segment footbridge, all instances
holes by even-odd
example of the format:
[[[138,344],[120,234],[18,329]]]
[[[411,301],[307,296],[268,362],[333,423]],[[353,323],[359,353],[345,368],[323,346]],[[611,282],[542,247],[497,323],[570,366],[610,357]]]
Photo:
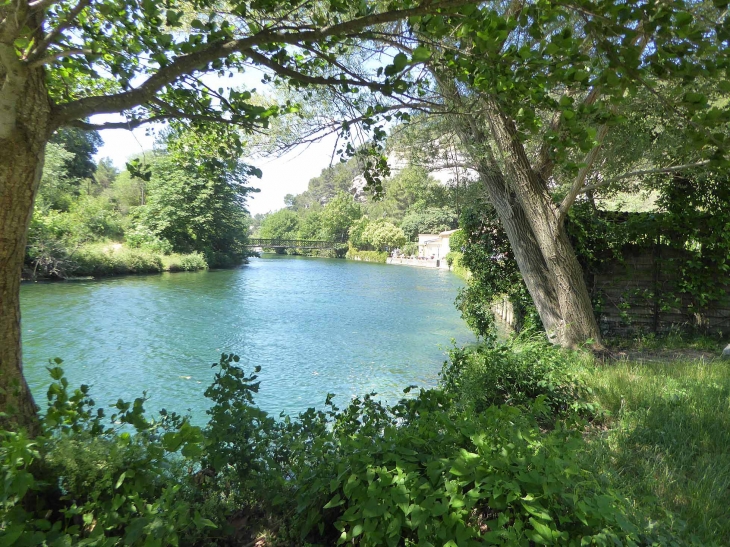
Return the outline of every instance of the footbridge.
[[[290,239],[280,239],[276,238],[270,239],[254,238],[250,238],[245,246],[250,247],[257,247],[271,249],[284,249],[288,248],[307,249],[341,249],[346,243],[342,241],[308,240]]]

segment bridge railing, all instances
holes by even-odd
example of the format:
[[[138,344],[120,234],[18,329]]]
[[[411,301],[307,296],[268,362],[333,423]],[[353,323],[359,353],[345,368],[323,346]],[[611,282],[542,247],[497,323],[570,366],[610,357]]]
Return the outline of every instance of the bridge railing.
[[[343,241],[305,240],[293,239],[267,238],[250,238],[246,246],[251,247],[274,248],[294,248],[317,249],[331,249],[346,243]]]

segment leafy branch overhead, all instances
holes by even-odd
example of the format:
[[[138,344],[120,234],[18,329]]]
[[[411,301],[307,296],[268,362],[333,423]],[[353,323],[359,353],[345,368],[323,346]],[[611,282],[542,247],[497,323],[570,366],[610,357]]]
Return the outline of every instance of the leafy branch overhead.
[[[253,65],[259,65],[302,85],[337,85],[346,90],[352,87],[390,85],[387,76],[377,83],[349,77],[343,73],[328,78],[311,74],[319,65],[322,57],[344,48],[376,26],[465,4],[465,0],[447,0],[426,3],[402,2],[384,11],[365,3],[353,8],[347,3],[333,1],[325,4],[270,2],[234,2],[224,6],[209,0],[155,2],[147,0],[134,7],[121,0],[93,2],[89,0],[46,2],[6,1],[0,9],[0,34],[4,50],[0,59],[7,75],[43,66],[48,68],[47,84],[53,107],[54,125],[78,124],[93,114],[125,112],[131,127],[150,121],[181,118],[204,121],[220,119],[250,127],[265,126],[267,118],[279,112],[279,108],[256,106],[250,102],[251,92],[208,88],[198,79],[188,76],[210,72],[226,77]]]

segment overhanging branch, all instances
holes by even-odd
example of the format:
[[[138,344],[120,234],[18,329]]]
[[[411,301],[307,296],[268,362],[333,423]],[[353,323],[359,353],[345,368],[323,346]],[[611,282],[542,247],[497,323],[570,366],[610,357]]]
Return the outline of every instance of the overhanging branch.
[[[37,61],[62,32],[68,28],[74,23],[76,18],[84,9],[90,5],[92,0],[80,0],[69,12],[65,19],[57,24],[57,26],[48,33],[33,50],[27,61],[30,63]]]
[[[215,43],[200,51],[175,58],[171,63],[161,68],[137,88],[117,94],[105,96],[94,96],[76,100],[56,107],[54,114],[54,122],[56,126],[67,124],[73,120],[84,119],[96,114],[111,113],[118,113],[149,102],[158,91],[185,75],[204,69],[213,61],[229,57],[236,54],[248,54],[253,47],[269,44],[285,44],[294,45],[304,42],[315,42],[331,37],[355,32],[374,25],[397,21],[410,17],[461,6],[470,3],[470,0],[443,0],[439,2],[428,2],[414,8],[377,13],[336,24],[319,30],[299,32],[279,32],[275,30],[265,30],[246,38]]]
[[[608,185],[612,183],[624,179],[654,174],[665,174],[672,173],[694,168],[703,167],[710,164],[710,160],[704,160],[704,161],[668,167],[642,170],[633,171],[590,185],[585,186],[581,188],[579,193],[586,193]]]

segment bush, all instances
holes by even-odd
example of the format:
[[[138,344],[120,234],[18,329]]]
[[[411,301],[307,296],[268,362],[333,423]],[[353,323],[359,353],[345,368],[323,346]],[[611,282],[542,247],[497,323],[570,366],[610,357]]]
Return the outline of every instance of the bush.
[[[387,262],[388,254],[387,252],[375,251],[362,251],[350,248],[345,255],[346,259],[363,261],[370,262],[385,263]]]
[[[138,226],[131,230],[125,232],[125,241],[131,248],[142,248],[149,251],[166,255],[171,254],[173,250],[170,242],[165,239],[159,237],[148,228],[142,226]]]
[[[163,262],[165,269],[171,272],[188,271],[195,271],[207,269],[208,265],[203,255],[199,253],[192,253],[187,255],[175,254],[163,258]]]
[[[444,389],[459,399],[462,404],[479,412],[493,405],[507,404],[526,408],[542,397],[552,414],[564,416],[573,412],[593,412],[597,409],[588,401],[589,390],[576,370],[575,355],[555,347],[543,340],[530,340],[523,336],[519,339],[505,344],[481,345],[476,347],[454,348],[450,353],[450,363],[445,364],[442,374],[442,381]]]
[[[128,274],[157,273],[163,271],[163,264],[160,256],[147,251],[125,248],[121,246],[110,245],[100,246],[96,245],[80,249],[75,258],[77,264],[74,274],[85,276],[104,276]]]
[[[48,391],[48,409],[43,422],[43,435],[31,440],[21,432],[0,431],[0,545],[161,545],[178,544],[180,537],[194,529],[216,527],[212,521],[201,516],[182,496],[189,483],[184,464],[201,453],[202,431],[181,417],[164,415],[157,421],[145,418],[143,397],[130,403],[119,400],[108,427],[104,425],[104,410],[95,410],[86,385],[70,393],[59,360],[49,370],[54,381]]]
[[[404,244],[401,250],[402,254],[408,257],[413,256],[418,256],[418,244],[414,242],[410,242],[405,244]]]
[[[50,368],[54,382],[49,390],[49,408],[44,419],[44,434],[33,442],[19,433],[0,433],[0,542],[4,545],[95,545],[240,544],[240,532],[232,522],[244,514],[254,528],[257,515],[276,526],[275,540],[284,545],[331,545],[349,543],[362,546],[431,545],[677,545],[655,525],[647,525],[626,500],[611,490],[584,455],[583,427],[572,427],[558,420],[547,431],[541,418],[566,414],[580,399],[581,390],[562,352],[529,342],[512,357],[507,347],[453,350],[453,364],[444,370],[444,389],[424,390],[389,407],[368,396],[356,398],[341,411],[329,395],[322,411],[310,409],[296,417],[276,421],[254,405],[259,367],[247,373],[235,355],[221,355],[214,381],[205,394],[212,402],[207,428],[193,427],[187,419],[163,413],[157,422],[144,417],[144,397],[132,403],[119,402],[107,428],[103,411],[95,413],[85,385],[70,395],[61,368]]]

